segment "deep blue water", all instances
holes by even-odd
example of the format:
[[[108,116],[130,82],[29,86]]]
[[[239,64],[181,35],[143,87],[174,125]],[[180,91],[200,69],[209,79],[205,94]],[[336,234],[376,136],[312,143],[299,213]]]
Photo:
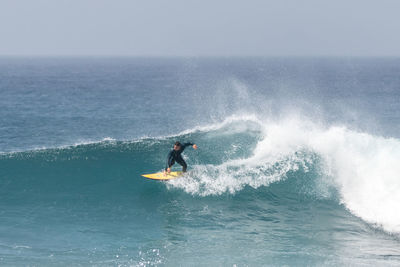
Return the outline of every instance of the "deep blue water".
[[[325,58],[0,58],[0,265],[13,266],[79,265],[110,266],[283,266],[400,265],[400,133],[400,59]],[[169,182],[146,180],[140,174],[163,170],[168,151],[176,140],[195,142],[199,150],[187,148],[184,153],[190,171],[186,176]]]

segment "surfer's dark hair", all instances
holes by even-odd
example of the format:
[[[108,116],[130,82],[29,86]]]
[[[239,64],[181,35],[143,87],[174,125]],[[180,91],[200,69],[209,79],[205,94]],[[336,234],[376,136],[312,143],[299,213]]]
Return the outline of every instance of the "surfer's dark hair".
[[[175,146],[181,146],[181,143],[178,141],[176,141],[175,144]]]

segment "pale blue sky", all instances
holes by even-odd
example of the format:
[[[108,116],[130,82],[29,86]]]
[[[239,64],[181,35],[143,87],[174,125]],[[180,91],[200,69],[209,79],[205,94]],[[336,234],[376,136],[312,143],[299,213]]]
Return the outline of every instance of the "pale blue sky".
[[[246,1],[224,0],[145,0],[141,1],[131,0],[0,0],[0,55],[74,55],[191,56],[400,56],[400,0],[337,0],[333,1],[315,0],[283,0],[271,1],[250,0]]]

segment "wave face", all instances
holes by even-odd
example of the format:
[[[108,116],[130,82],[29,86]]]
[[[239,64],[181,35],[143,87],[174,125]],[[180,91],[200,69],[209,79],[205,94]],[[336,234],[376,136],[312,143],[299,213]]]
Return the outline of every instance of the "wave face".
[[[140,139],[136,141],[117,141],[109,139],[103,141],[60,148],[41,149],[23,152],[7,153],[0,154],[0,163],[2,182],[1,192],[3,203],[9,205],[22,202],[28,204],[39,203],[43,204],[50,200],[58,202],[59,199],[67,200],[71,202],[81,200],[82,195],[86,197],[89,203],[105,200],[109,201],[108,194],[112,193],[116,200],[122,201],[122,197],[141,192],[150,183],[140,177],[141,174],[157,171],[162,171],[166,163],[166,156],[175,140],[194,140],[202,145],[197,156],[188,152],[184,154],[191,154],[187,160],[193,169],[192,175],[203,167],[212,166],[216,167],[221,166],[232,160],[250,157],[261,136],[260,125],[252,121],[235,120],[225,123],[220,127],[200,128],[193,131],[170,137]],[[129,188],[128,184],[135,182],[134,188]]]
[[[96,242],[89,238],[97,232],[104,234],[104,229],[115,223],[117,237],[122,238],[127,233],[135,232],[135,237],[124,241],[130,245],[116,250],[127,255],[122,261],[138,264],[148,261],[152,263],[179,263],[175,257],[161,258],[161,252],[139,246],[145,241],[167,233],[159,232],[159,220],[165,221],[171,211],[174,215],[170,219],[194,213],[194,217],[179,222],[178,232],[192,230],[193,223],[201,228],[208,225],[224,233],[226,220],[238,220],[257,228],[266,220],[290,227],[301,225],[301,230],[310,233],[311,229],[304,229],[304,217],[316,216],[320,219],[311,223],[311,227],[343,227],[343,231],[354,231],[353,223],[364,229],[357,217],[368,223],[395,235],[400,233],[400,219],[397,210],[400,199],[397,193],[400,183],[398,179],[400,154],[400,142],[396,139],[388,139],[350,130],[344,127],[321,127],[302,118],[290,118],[276,122],[259,121],[255,116],[230,117],[222,123],[194,129],[175,136],[143,139],[127,142],[111,140],[62,148],[47,149],[4,154],[0,156],[1,183],[0,192],[4,218],[8,218],[8,223],[25,218],[21,224],[12,226],[13,230],[44,231],[44,238],[38,242],[46,242],[54,234],[60,238],[58,231],[78,232],[71,247],[76,247],[76,242],[94,246]],[[199,147],[197,151],[187,148],[184,153],[190,170],[187,176],[164,183],[144,179],[139,175],[154,170],[162,170],[166,154],[175,140],[188,141],[196,140]],[[31,250],[37,240],[28,240],[22,244],[14,244],[9,250]],[[91,249],[92,263],[105,264],[103,260],[96,261],[96,251],[106,251],[105,244]],[[57,260],[65,259],[65,248],[55,247],[49,253],[58,255]],[[175,241],[173,236],[160,247],[163,252]],[[341,257],[341,261],[334,260],[328,264],[349,263]],[[225,199],[233,199],[239,206],[233,207]],[[179,233],[163,229],[176,237],[179,242]],[[349,226],[347,211],[357,216],[350,220]],[[339,222],[332,222],[332,214],[339,217]],[[105,238],[112,244],[115,240]],[[287,214],[288,208],[295,209]],[[246,228],[242,234],[251,230]],[[281,211],[286,214],[277,216]]]

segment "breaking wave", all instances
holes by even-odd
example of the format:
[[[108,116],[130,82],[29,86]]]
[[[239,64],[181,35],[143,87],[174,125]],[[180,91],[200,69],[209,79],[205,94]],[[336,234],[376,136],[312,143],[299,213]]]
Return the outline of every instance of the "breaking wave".
[[[89,205],[93,202],[110,201],[110,195],[114,196],[112,201],[123,201],[124,196],[139,194],[144,190],[160,190],[169,193],[179,192],[197,197],[217,197],[227,194],[243,194],[281,183],[289,187],[288,191],[298,198],[309,197],[317,199],[330,199],[341,204],[352,213],[370,224],[380,227],[389,232],[400,233],[400,215],[397,211],[400,205],[400,140],[393,138],[385,138],[357,131],[341,126],[322,126],[300,117],[293,117],[276,121],[263,121],[254,116],[233,116],[223,122],[186,131],[176,135],[157,138],[146,138],[128,142],[108,139],[95,143],[82,144],[66,147],[0,154],[0,193],[3,203],[23,203],[28,204],[47,201],[83,204]],[[196,142],[200,148],[195,151],[188,148],[184,154],[189,166],[189,172],[185,177],[164,183],[143,179],[139,174],[160,171],[164,168],[166,154],[175,140]],[[289,197],[275,192],[282,201]],[[296,181],[297,188],[286,181]]]

